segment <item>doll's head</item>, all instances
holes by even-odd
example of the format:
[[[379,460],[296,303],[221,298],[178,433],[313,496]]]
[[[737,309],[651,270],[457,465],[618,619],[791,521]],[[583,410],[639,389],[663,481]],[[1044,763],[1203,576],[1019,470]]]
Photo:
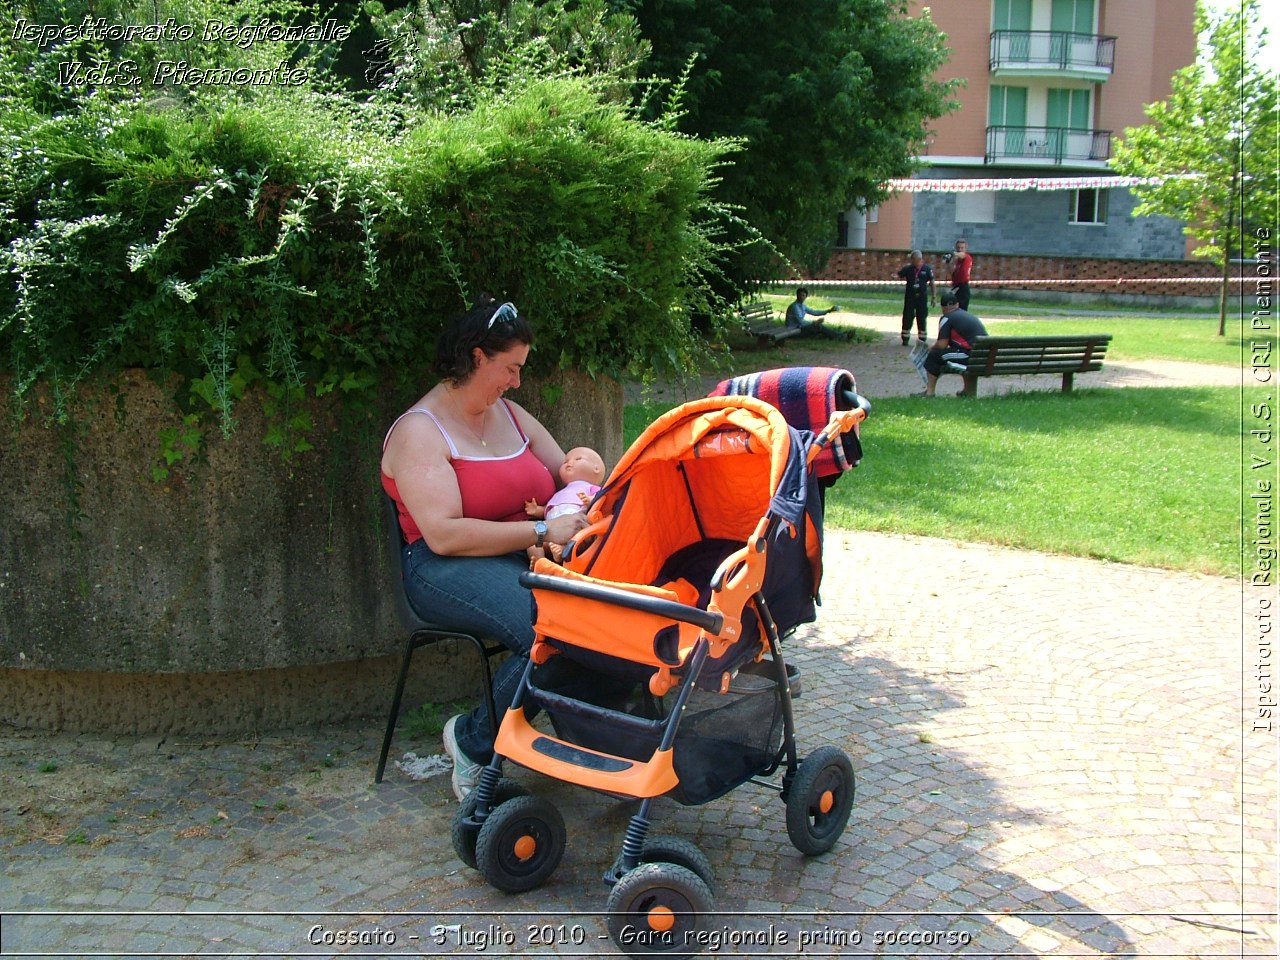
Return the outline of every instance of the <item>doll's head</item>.
[[[569,450],[559,470],[560,481],[565,484],[576,481],[582,481],[597,486],[602,485],[605,475],[604,462],[598,453],[588,447],[577,447]]]

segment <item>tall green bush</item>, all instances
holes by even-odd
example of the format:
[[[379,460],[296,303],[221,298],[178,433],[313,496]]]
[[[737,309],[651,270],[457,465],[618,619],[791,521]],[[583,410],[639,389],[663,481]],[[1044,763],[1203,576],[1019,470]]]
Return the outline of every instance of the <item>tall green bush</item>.
[[[676,135],[660,123],[644,123],[586,76],[518,77],[453,114],[414,108],[397,98],[359,97],[336,90],[300,51],[308,83],[149,88],[57,85],[59,47],[36,52],[8,40],[0,64],[0,142],[9,161],[0,177],[1,256],[11,281],[0,293],[0,363],[20,400],[41,382],[52,389],[56,417],[67,418],[74,385],[95,374],[136,366],[172,377],[191,434],[211,419],[230,432],[237,402],[256,381],[280,412],[270,441],[305,446],[305,421],[288,422],[289,399],[340,390],[357,399],[388,369],[424,370],[441,323],[483,290],[515,300],[532,319],[538,338],[533,371],[567,367],[607,377],[689,365],[700,341],[690,333],[689,312],[706,308],[705,277],[715,259],[719,218],[707,195],[728,145]],[[96,52],[118,62],[131,54],[125,48]],[[202,17],[219,4],[201,0]]]

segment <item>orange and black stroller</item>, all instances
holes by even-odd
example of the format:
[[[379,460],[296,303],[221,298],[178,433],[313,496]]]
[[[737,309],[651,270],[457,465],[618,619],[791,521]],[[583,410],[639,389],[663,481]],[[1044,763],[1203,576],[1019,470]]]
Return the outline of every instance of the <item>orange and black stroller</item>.
[[[664,795],[689,806],[708,802],[751,780],[776,788],[767,778],[785,765],[780,787],[789,838],[807,856],[830,850],[843,832],[853,803],[854,779],[849,757],[836,747],[824,746],[802,759],[797,750],[791,703],[799,677],[783,660],[780,637],[812,618],[821,574],[822,493],[810,464],[830,444],[840,442],[865,415],[865,404],[850,391],[853,409],[835,411],[818,433],[796,430],[775,407],[751,396],[714,397],[685,403],[657,419],[627,451],[589,507],[589,525],[566,550],[562,566],[541,559],[521,580],[534,591],[536,640],[518,692],[499,729],[492,760],[454,819],[453,842],[459,857],[499,889],[512,893],[532,889],[550,877],[565,851],[566,829],[556,806],[500,775],[504,759],[582,787],[643,801],[630,821],[620,854],[608,874],[607,926],[615,942],[627,953],[687,954],[711,908],[712,868],[697,846],[680,838],[648,835],[651,800]],[[597,706],[536,685],[536,664],[564,655],[611,677],[635,678],[638,692],[624,705]],[[532,701],[548,712],[556,734],[533,728],[524,707]]]

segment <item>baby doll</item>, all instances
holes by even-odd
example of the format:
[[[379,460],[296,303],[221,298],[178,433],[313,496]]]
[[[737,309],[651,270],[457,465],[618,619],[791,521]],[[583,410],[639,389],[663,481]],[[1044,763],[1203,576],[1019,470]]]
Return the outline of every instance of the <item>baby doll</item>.
[[[590,448],[576,447],[568,452],[559,470],[559,477],[564,486],[550,497],[546,505],[541,507],[535,500],[528,501],[525,506],[526,514],[532,518],[552,519],[556,517],[584,510],[599,489],[605,475],[604,463],[599,454]],[[563,544],[546,543],[547,548],[554,560],[560,561],[563,551]],[[531,560],[544,554],[535,547],[531,547],[528,552]]]

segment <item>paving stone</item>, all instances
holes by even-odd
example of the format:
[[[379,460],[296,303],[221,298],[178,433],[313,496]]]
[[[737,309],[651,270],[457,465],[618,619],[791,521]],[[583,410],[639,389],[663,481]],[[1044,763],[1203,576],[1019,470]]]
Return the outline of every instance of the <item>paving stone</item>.
[[[1276,954],[1275,737],[1242,738],[1238,728],[1239,638],[1230,635],[1239,589],[1227,580],[924,539],[859,533],[828,536],[823,608],[784,647],[806,679],[795,713],[802,754],[830,742],[854,757],[858,802],[843,839],[827,855],[807,860],[790,846],[779,796],[748,785],[702,808],[655,802],[654,831],[694,840],[715,865],[717,902],[738,930],[766,929],[782,906],[792,927],[874,934],[962,931],[973,941],[953,955],[1176,956]],[[382,723],[367,723],[259,737],[255,743],[196,744],[0,732],[0,777],[31,769],[49,756],[125,779],[128,792],[95,799],[67,823],[0,810],[0,908],[4,952],[213,955],[311,952],[306,931],[321,919],[337,930],[380,927],[422,938],[436,922],[480,927],[496,921],[523,935],[525,921],[580,921],[592,949],[609,954],[602,914],[608,892],[600,877],[617,854],[634,802],[612,801],[524,771],[508,770],[562,809],[571,839],[562,866],[544,887],[516,898],[496,892],[455,859],[449,837],[454,806],[447,777],[413,783],[394,770],[380,787],[370,784]],[[994,614],[979,620],[931,588],[937,571],[946,571],[956,591]],[[115,918],[37,916],[51,908],[122,911]],[[533,951],[521,955],[575,955],[569,944]],[[49,843],[81,831],[90,843]],[[900,955],[930,955],[919,944]]]

